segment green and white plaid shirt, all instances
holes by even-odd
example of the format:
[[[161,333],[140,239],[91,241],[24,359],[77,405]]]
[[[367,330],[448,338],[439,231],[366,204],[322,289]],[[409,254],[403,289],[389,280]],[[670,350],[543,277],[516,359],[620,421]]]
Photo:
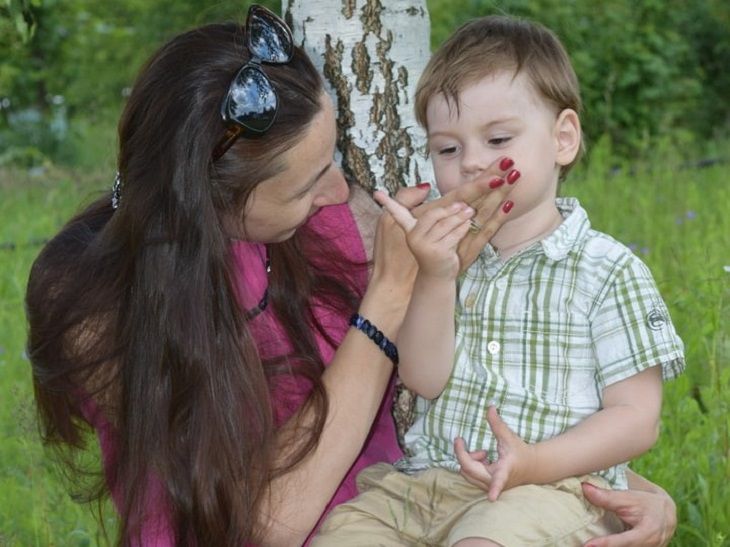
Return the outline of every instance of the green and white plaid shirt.
[[[492,401],[509,427],[529,444],[555,437],[600,409],[603,388],[660,363],[665,381],[678,375],[684,368],[683,344],[675,332],[666,307],[648,269],[630,250],[609,236],[591,229],[587,215],[575,199],[565,198],[556,200],[565,221],[550,236],[503,262],[489,245],[460,280],[456,314],[456,363],[444,392],[432,402],[419,398],[416,405],[416,421],[405,437],[408,455],[395,465],[404,472],[415,472],[435,465],[457,471],[459,467],[453,451],[453,438],[463,436],[469,450],[488,448],[491,460],[496,458],[496,443],[485,420],[487,408]],[[625,464],[600,472],[615,488],[626,488]]]

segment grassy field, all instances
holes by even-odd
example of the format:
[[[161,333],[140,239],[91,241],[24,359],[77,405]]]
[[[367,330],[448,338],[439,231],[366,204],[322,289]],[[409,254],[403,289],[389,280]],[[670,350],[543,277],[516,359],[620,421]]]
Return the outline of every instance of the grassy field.
[[[71,174],[53,171],[37,176],[17,171],[0,171],[0,401],[0,545],[37,546],[59,545],[80,546],[105,544],[88,507],[77,504],[70,499],[38,440],[30,377],[30,366],[24,351],[26,327],[23,309],[23,297],[29,268],[43,240],[55,232],[69,215],[74,212],[82,196],[91,196],[90,188],[101,188],[100,179],[89,175],[77,184]]]
[[[666,386],[661,439],[656,447],[633,465],[637,470],[666,488],[677,502],[680,522],[673,546],[730,546],[730,214],[730,166],[722,162],[702,168],[685,165],[668,153],[645,165],[626,165],[616,168],[607,151],[594,151],[590,163],[572,174],[562,193],[578,196],[591,215],[594,226],[631,245],[652,269],[685,344],[688,367],[686,375]],[[43,240],[49,237],[78,206],[109,186],[112,173],[83,174],[52,169],[40,174],[0,170],[0,401],[0,546],[93,545],[106,544],[88,508],[69,499],[38,440],[33,407],[29,363],[24,353],[25,323],[22,300],[29,267]],[[730,148],[719,149],[719,157],[730,158]],[[113,521],[107,508],[107,520]]]

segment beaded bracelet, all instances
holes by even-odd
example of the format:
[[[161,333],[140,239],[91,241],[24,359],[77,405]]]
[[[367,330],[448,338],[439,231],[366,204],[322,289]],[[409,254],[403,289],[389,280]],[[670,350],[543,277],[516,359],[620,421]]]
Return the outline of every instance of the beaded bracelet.
[[[358,313],[354,313],[350,318],[349,325],[353,326],[367,335],[385,354],[392,361],[394,365],[398,365],[399,361],[397,346],[392,342],[373,324]]]

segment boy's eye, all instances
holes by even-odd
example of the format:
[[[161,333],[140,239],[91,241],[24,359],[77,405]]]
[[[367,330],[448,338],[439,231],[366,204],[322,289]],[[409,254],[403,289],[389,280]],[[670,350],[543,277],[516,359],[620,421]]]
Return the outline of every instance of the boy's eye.
[[[488,141],[490,145],[497,146],[505,144],[511,140],[511,137],[507,136],[502,136],[504,137],[496,137],[492,138]]]
[[[447,155],[452,154],[456,152],[457,148],[456,146],[450,146],[442,148],[441,147],[438,151],[438,155]]]

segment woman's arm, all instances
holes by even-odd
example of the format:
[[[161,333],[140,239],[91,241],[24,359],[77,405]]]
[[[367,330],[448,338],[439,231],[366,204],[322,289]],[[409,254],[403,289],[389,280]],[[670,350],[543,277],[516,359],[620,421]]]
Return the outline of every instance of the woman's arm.
[[[301,544],[316,524],[329,501],[359,453],[366,439],[393,371],[392,364],[379,348],[361,332],[350,329],[322,377],[329,399],[328,416],[317,447],[300,465],[287,474],[272,481],[268,503],[262,514],[262,545],[288,546]],[[392,340],[396,339],[405,313],[417,267],[415,260],[408,249],[403,232],[389,214],[383,214],[375,234],[371,281],[358,311]],[[439,204],[445,206],[456,201],[473,204],[483,229],[477,234],[467,234],[459,248],[462,271],[477,257],[479,244],[483,247],[507,217],[499,207],[512,186],[504,185],[496,190],[489,187],[489,177],[481,179],[464,185],[439,200],[423,204],[428,194],[428,186],[402,188],[396,196],[397,200],[418,215]],[[362,229],[374,220],[370,206],[362,201],[354,210],[366,249],[371,248],[367,241],[367,231]],[[291,423],[303,424],[310,418],[304,411],[294,416]],[[351,202],[363,198],[357,193]],[[282,435],[288,434],[285,427]]]
[[[272,481],[268,499],[262,515],[262,544],[288,546],[301,544],[317,522],[334,493],[360,452],[376,416],[393,370],[393,365],[376,344],[360,331],[350,328],[322,377],[329,401],[326,422],[317,446],[304,461],[290,472]],[[388,215],[383,215],[375,237],[374,264],[369,285],[359,308],[359,313],[368,319],[390,339],[395,340],[406,309],[416,269],[415,261],[408,250],[403,233]],[[298,428],[313,418],[305,409],[294,416],[281,432],[282,446],[289,445]]]

